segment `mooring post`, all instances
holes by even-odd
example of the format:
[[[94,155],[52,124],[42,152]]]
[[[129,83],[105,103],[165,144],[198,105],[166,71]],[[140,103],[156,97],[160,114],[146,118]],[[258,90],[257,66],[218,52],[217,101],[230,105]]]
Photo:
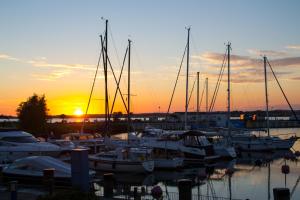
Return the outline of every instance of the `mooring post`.
[[[103,175],[104,185],[104,197],[108,198],[112,198],[113,196],[114,180],[114,174],[112,173],[107,173]]]
[[[179,200],[191,200],[192,198],[192,181],[187,179],[182,179],[178,181],[179,198]]]
[[[273,188],[273,192],[274,200],[290,200],[290,190],[287,188]]]
[[[90,188],[89,182],[90,182],[89,178],[89,174],[88,155],[88,150],[86,149],[73,149],[71,153],[71,172],[72,176],[71,181],[72,179],[72,186],[78,188],[83,191],[86,192],[88,192]]]
[[[43,172],[43,180],[44,184],[48,191],[50,195],[52,195],[54,187],[54,177],[55,169],[53,168],[47,168],[49,169],[44,169]]]
[[[11,181],[9,185],[10,193],[11,198],[9,199],[13,200],[17,200],[17,186],[18,182],[16,181]]]

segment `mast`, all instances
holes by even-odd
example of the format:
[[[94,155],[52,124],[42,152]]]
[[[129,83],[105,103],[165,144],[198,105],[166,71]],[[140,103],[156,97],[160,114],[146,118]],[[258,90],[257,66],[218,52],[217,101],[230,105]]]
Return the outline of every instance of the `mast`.
[[[231,44],[232,43],[228,42],[227,47],[228,55],[227,53],[228,58],[227,56],[228,64],[228,84],[227,93],[228,97],[227,102],[228,100],[227,105],[228,103],[227,119],[228,123],[227,124],[228,132],[228,136],[230,136],[231,132],[231,127],[230,118],[231,114],[230,99],[231,99],[230,94],[230,56]]]
[[[189,75],[189,47],[190,27],[186,30],[188,30],[187,47],[187,64],[186,79],[186,95],[185,110],[185,114],[184,118],[185,124],[185,131],[187,128],[187,120],[188,104],[188,94],[189,90],[188,92]]]
[[[108,28],[108,20],[105,20],[105,53],[104,67],[105,85],[105,134],[107,137],[109,130],[109,116],[108,97],[108,79],[107,75],[108,63],[108,38],[107,34]]]
[[[267,132],[268,136],[270,136],[269,125],[269,107],[268,103],[269,105],[268,98],[268,93],[267,78],[267,71],[266,67],[267,63],[267,57],[265,56],[263,57],[264,61],[264,70],[265,86],[265,95],[266,105],[266,109],[267,125]]]
[[[198,121],[199,109],[199,72],[197,72],[197,119]]]
[[[128,113],[127,119],[128,117],[127,121],[128,119],[128,134],[130,131],[130,124],[131,120],[130,115],[130,95],[131,97],[130,93],[131,95],[130,90],[130,65],[131,49],[131,40],[128,39],[128,94],[127,98],[128,96],[127,101],[128,99],[127,105],[128,111],[127,115]]]
[[[206,87],[206,112],[208,112],[208,78],[206,78],[206,85],[205,83]]]

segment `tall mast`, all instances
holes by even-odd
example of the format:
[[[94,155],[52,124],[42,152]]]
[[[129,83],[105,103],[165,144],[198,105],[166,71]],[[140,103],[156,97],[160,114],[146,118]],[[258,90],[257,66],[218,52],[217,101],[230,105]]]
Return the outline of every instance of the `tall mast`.
[[[227,121],[228,121],[227,126],[228,130],[228,134],[230,137],[231,131],[231,125],[230,120],[231,112],[230,103],[231,105],[230,99],[231,101],[230,92],[230,56],[231,44],[232,43],[228,42],[227,47],[228,55],[227,53],[228,58],[227,56],[228,64],[228,86],[227,90],[228,96],[228,100],[227,104],[228,102]]]
[[[206,78],[206,85],[205,83],[206,89],[206,112],[208,112],[208,78]]]
[[[187,64],[186,79],[186,95],[185,110],[185,118],[184,116],[185,124],[185,131],[187,128],[187,120],[188,104],[188,95],[189,91],[188,91],[189,75],[189,43],[190,31],[190,27],[186,30],[188,30],[187,47]]]
[[[197,72],[197,117],[198,119],[199,111],[199,72]]]
[[[128,99],[127,97],[128,103],[127,101],[128,106],[127,104],[128,112],[128,117],[127,115],[128,119],[127,119],[128,121],[128,134],[130,131],[130,124],[131,120],[130,115],[130,95],[131,97],[130,88],[130,66],[131,50],[131,40],[128,39],[128,97],[127,95]]]
[[[108,33],[107,35],[108,27],[108,20],[105,20],[105,58],[104,67],[105,85],[105,134],[107,137],[109,130],[109,113],[108,96],[108,79],[107,75],[108,63]]]
[[[268,93],[267,78],[267,71],[266,67],[267,63],[267,57],[265,56],[263,57],[264,61],[264,70],[265,86],[265,95],[266,105],[266,109],[267,125],[267,130],[268,136],[270,136],[269,125],[269,107],[268,103],[269,105],[268,98]]]

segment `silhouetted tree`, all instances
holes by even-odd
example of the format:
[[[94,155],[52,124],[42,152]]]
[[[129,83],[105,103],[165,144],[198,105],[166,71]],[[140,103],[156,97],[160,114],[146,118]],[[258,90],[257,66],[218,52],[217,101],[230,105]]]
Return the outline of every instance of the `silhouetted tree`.
[[[39,96],[37,94],[33,94],[33,96],[29,97],[26,102],[21,102],[18,107],[17,110],[17,115],[19,120],[19,124],[21,129],[27,131],[36,135],[41,135],[45,133],[46,132],[47,120],[47,113],[48,111],[46,103],[45,95]]]

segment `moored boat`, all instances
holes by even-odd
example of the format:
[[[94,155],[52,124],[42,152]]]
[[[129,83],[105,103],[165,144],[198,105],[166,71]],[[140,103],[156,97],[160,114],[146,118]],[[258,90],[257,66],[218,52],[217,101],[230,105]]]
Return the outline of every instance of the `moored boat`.
[[[90,168],[97,170],[105,171],[120,172],[145,173],[152,172],[154,169],[154,161],[150,158],[151,150],[147,149],[135,148],[119,148],[112,151],[107,152],[103,152],[93,155],[89,156],[89,162]]]

